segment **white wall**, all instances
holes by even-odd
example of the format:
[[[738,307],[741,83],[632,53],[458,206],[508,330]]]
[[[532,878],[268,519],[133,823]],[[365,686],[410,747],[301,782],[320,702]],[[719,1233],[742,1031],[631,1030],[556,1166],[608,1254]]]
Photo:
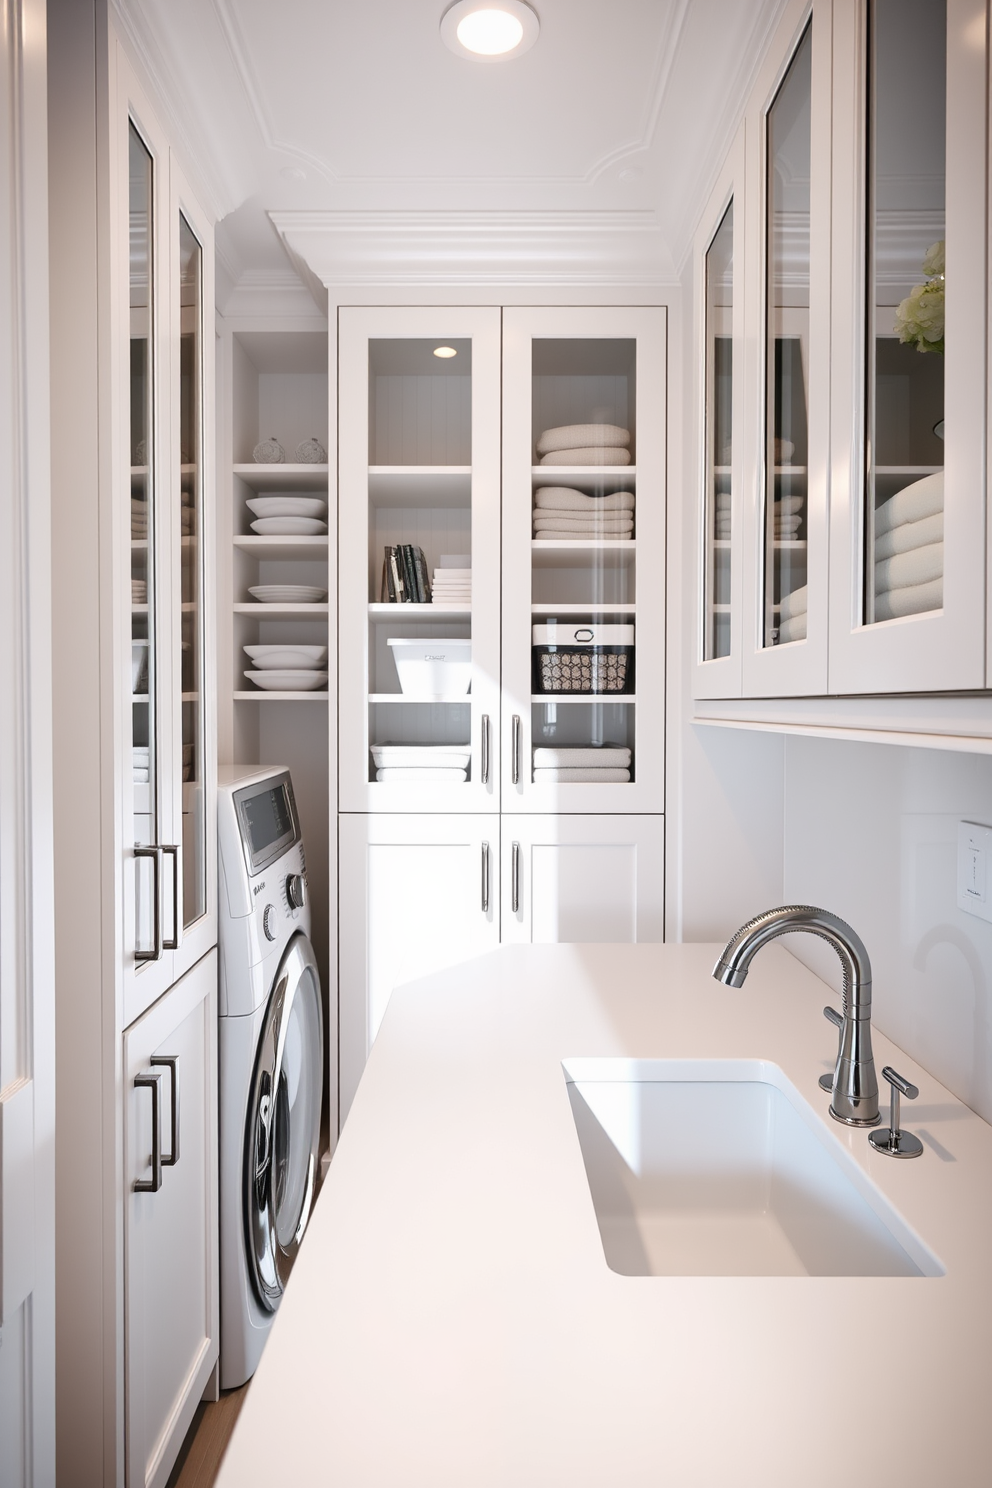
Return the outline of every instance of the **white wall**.
[[[874,973],[873,1014],[877,1026],[987,1121],[992,1121],[992,925],[959,910],[956,905],[956,835],[959,819],[992,823],[992,757],[891,746],[791,737],[785,740],[785,816],[784,901],[813,903],[837,912],[854,926],[868,947]],[[838,988],[840,965],[830,948],[808,936],[789,937],[789,949]],[[741,750],[741,770],[747,767],[747,754]]]

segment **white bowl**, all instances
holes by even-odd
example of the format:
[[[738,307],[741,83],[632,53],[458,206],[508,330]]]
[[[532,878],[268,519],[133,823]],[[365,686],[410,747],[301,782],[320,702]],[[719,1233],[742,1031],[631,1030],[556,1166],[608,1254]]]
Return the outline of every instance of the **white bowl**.
[[[282,604],[320,603],[327,599],[328,590],[311,586],[284,584],[271,584],[250,587],[248,591],[254,599],[262,603]]]
[[[316,536],[326,534],[328,529],[326,522],[307,517],[297,516],[271,516],[251,522],[252,531],[260,535]]]
[[[327,646],[284,644],[258,644],[243,647],[256,669],[265,670],[312,670],[320,667],[326,663],[328,652]]]
[[[327,502],[319,497],[261,495],[247,500],[246,504],[257,518],[301,517],[306,518],[325,518],[327,511]]]
[[[245,677],[264,690],[279,691],[312,691],[326,685],[329,673],[322,671],[299,669],[247,671],[244,672]]]

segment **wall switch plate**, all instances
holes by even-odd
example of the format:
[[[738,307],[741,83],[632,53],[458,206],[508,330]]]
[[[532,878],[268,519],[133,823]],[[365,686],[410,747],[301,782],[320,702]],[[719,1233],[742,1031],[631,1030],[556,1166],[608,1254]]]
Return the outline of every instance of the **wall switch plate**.
[[[992,828],[979,824],[963,821],[958,823],[957,872],[957,904],[962,910],[992,922]]]

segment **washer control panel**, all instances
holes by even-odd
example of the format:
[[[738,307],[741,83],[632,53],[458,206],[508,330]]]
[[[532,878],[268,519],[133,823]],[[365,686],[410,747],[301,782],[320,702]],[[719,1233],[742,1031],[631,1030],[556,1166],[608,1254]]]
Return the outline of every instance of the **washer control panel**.
[[[276,912],[275,906],[270,903],[265,905],[262,916],[262,928],[266,939],[271,942],[275,940],[278,934]]]
[[[292,908],[300,909],[304,907],[307,901],[307,885],[305,876],[301,874],[290,874],[286,879],[285,885],[287,901]]]

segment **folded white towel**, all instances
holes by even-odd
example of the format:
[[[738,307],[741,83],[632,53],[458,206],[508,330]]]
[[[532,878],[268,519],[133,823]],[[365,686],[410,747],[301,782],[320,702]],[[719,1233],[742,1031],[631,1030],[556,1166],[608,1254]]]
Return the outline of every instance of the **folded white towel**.
[[[805,498],[801,496],[787,496],[775,500],[773,504],[775,514],[785,516],[801,513]]]
[[[534,748],[534,768],[628,768],[631,761],[631,748],[615,746],[589,747],[539,747]]]
[[[943,579],[939,578],[927,583],[896,588],[884,594],[875,594],[875,620],[880,621],[929,611],[941,608],[943,604]]]
[[[732,492],[717,492],[715,498],[716,509],[719,511],[730,508],[732,503]]]
[[[792,516],[783,518],[776,518],[774,528],[775,535],[785,537],[795,536],[800,529],[802,520],[801,516]]]
[[[460,782],[466,780],[466,772],[464,768],[444,767],[384,767],[376,771],[376,780],[390,782]]]
[[[633,523],[630,518],[619,514],[612,520],[604,517],[601,521],[573,519],[559,513],[535,515],[534,522],[535,533],[547,529],[571,531],[578,535],[617,535],[628,534],[632,531]]]
[[[540,509],[583,512],[634,510],[635,496],[628,492],[616,492],[595,497],[571,488],[551,487],[540,487],[534,491],[534,507]]]
[[[133,772],[133,783],[149,783],[150,779],[150,770],[145,768],[134,767]]]
[[[538,440],[536,448],[539,455],[545,455],[552,452],[601,446],[615,448],[628,446],[630,442],[630,432],[618,426],[607,424],[580,424],[568,426],[561,426],[544,431]]]
[[[614,768],[534,768],[534,784],[547,783],[627,783],[630,779],[630,769]]]
[[[903,587],[922,584],[943,577],[943,542],[939,541],[875,562],[875,590],[876,594]]]
[[[906,486],[877,509],[875,515],[875,528],[876,538],[892,529],[905,523],[918,521],[944,510],[944,471],[938,471]]]
[[[625,466],[630,464],[630,454],[628,450],[616,447],[594,446],[549,452],[540,459],[541,466]]]
[[[784,620],[806,613],[808,608],[808,585],[803,585],[782,598],[780,609],[780,618]]]
[[[919,521],[904,523],[891,529],[876,539],[874,551],[876,562],[900,553],[927,546],[943,538],[944,515],[942,511]]]
[[[807,616],[805,612],[782,622],[779,626],[779,644],[806,639],[807,635]]]
[[[594,540],[625,541],[633,541],[632,532],[614,533],[603,533],[601,529],[587,535],[580,534],[573,530],[555,530],[543,529],[534,535],[534,541],[550,541],[563,542]]]

